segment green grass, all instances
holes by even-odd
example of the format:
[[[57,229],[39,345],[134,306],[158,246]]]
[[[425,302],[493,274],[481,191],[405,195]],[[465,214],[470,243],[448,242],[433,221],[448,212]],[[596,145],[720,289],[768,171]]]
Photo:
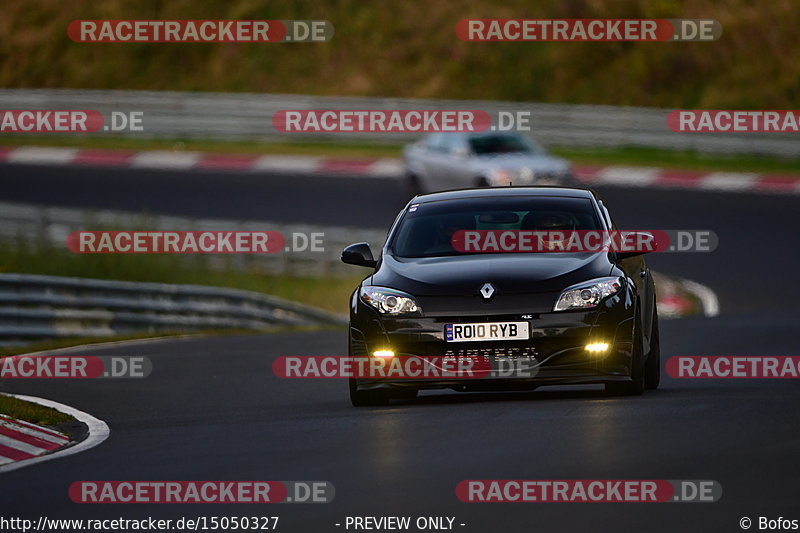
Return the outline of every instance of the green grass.
[[[24,401],[13,397],[0,394],[0,413],[10,417],[40,425],[49,426],[72,421],[74,418],[55,409]]]
[[[14,248],[6,247],[0,248],[0,272],[10,272],[146,282],[195,284],[234,288],[261,292],[338,313],[347,313],[349,297],[363,276],[355,275],[344,277],[295,277],[284,275],[264,275],[254,271],[212,270],[205,263],[206,258],[201,256],[111,254],[103,255],[89,255],[75,254],[59,249],[40,248],[32,250],[23,246]]]
[[[0,28],[0,86],[7,88],[61,87],[172,90],[484,99],[689,108],[797,109],[800,62],[796,60],[796,29],[800,24],[800,11],[794,1],[753,2],[749,0],[539,0],[473,1],[454,0],[397,2],[268,0],[172,0],[168,1],[4,0]],[[332,21],[336,33],[329,43],[265,44],[222,44],[74,43],[67,37],[68,22],[78,19],[188,19],[323,19]],[[455,36],[455,25],[462,18],[703,18],[719,20],[724,32],[717,42],[674,43],[594,42],[463,42]]]

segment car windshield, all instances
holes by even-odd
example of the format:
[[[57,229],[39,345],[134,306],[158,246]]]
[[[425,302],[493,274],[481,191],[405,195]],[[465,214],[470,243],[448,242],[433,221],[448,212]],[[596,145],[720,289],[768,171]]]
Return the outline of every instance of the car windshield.
[[[457,251],[453,245],[453,235],[460,230],[597,230],[601,228],[591,201],[586,198],[523,196],[510,198],[476,198],[413,204],[408,207],[392,240],[390,248],[394,256],[402,258],[415,258],[463,255],[470,252]]]
[[[479,156],[487,156],[511,153],[519,153],[536,154],[540,153],[544,150],[528,139],[522,136],[513,134],[489,134],[470,137],[469,144],[471,152]]]

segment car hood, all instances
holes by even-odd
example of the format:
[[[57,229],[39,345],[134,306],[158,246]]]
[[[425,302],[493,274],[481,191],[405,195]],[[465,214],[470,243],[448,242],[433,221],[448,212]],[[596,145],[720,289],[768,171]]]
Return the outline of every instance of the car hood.
[[[544,253],[540,254],[484,254],[412,259],[400,259],[387,254],[383,258],[380,268],[372,277],[372,285],[389,287],[404,291],[416,296],[462,296],[476,293],[487,282],[495,286],[498,293],[511,294],[557,292],[573,284],[609,275],[613,267],[606,253],[583,254]]]

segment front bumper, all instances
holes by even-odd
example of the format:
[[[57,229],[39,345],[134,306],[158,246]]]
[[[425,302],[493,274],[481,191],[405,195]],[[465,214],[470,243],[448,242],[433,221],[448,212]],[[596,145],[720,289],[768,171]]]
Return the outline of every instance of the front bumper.
[[[383,389],[432,389],[447,388],[459,391],[480,390],[525,390],[544,385],[588,384],[630,380],[635,305],[622,293],[606,300],[593,310],[539,313],[476,315],[472,312],[408,318],[392,318],[379,315],[375,310],[358,302],[356,312],[351,315],[350,341],[350,355],[354,357],[369,357],[374,351],[390,349],[398,356],[413,356],[445,361],[460,357],[481,358],[493,368],[509,368],[518,363],[530,369],[532,361],[536,372],[523,372],[518,375],[487,375],[478,379],[407,378],[369,377],[355,379],[358,390]],[[523,321],[529,322],[530,336],[528,340],[501,341],[447,342],[444,335],[445,324]],[[588,343],[604,342],[609,345],[608,350],[600,354],[592,354],[585,349]]]

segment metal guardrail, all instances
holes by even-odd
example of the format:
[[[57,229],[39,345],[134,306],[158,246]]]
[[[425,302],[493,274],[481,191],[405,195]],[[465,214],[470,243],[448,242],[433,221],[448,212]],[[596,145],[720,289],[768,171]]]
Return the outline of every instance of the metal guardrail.
[[[336,324],[346,322],[341,316],[260,293],[240,290],[202,286],[110,281],[92,279],[19,274],[0,274],[0,346],[18,344],[34,340],[64,337],[101,337],[138,332],[191,331],[214,329],[260,329],[280,325]],[[221,271],[244,271],[297,276],[310,275],[323,276],[354,275],[354,268],[340,262],[341,249],[352,242],[369,241],[379,250],[385,237],[385,231],[349,228],[278,224],[269,222],[198,219],[162,216],[144,216],[133,213],[50,207],[0,202],[0,245],[10,249],[17,246],[44,251],[66,249],[66,239],[71,231],[104,229],[115,230],[226,231],[267,230],[278,231],[286,236],[296,232],[323,234],[324,251],[279,252],[275,254],[241,255],[181,255],[183,260]]]
[[[146,215],[117,211],[50,207],[16,203],[0,202],[0,243],[5,246],[17,246],[65,249],[67,237],[72,231],[87,230],[130,230],[137,229],[179,231],[278,231],[288,240],[295,233],[321,233],[324,252],[310,250],[251,255],[187,255],[185,260],[199,262],[211,269],[248,271],[269,274],[297,276],[334,276],[353,275],[358,269],[340,262],[341,250],[349,243],[367,241],[377,250],[381,249],[386,236],[385,230],[278,223],[265,221],[244,221],[197,219],[169,216]]]
[[[267,295],[241,290],[201,286],[111,281],[81,278],[15,274],[0,274],[0,345],[13,345],[35,340],[68,337],[102,337],[130,333],[192,331],[215,329],[249,329],[258,330],[276,326],[296,326],[346,323],[345,317]]]
[[[242,139],[256,140],[277,139],[306,139],[411,141],[419,135],[398,133],[280,133],[273,128],[272,117],[277,111],[287,109],[481,109],[493,115],[498,111],[530,111],[534,136],[545,145],[596,147],[634,146],[721,153],[739,153],[788,156],[800,156],[800,146],[793,134],[741,133],[699,134],[671,132],[666,125],[667,109],[652,108],[486,101],[343,97],[240,93],[206,93],[109,90],[25,89],[1,89],[0,94],[0,109],[94,109],[106,115],[112,111],[144,111],[143,132],[131,132],[129,136],[171,138]]]
[[[279,325],[345,324],[344,317],[260,293],[232,289],[187,285],[109,281],[92,279],[16,274],[0,274],[0,346],[19,344],[34,340],[64,337],[103,337],[128,333],[190,331],[217,329],[262,329]],[[354,273],[353,268],[340,262],[342,247],[353,242],[367,240],[378,248],[384,243],[385,231],[352,228],[278,224],[269,222],[198,219],[163,216],[145,216],[133,213],[50,207],[0,202],[0,245],[9,248],[17,246],[44,251],[66,249],[66,239],[70,232],[81,230],[129,230],[136,229],[182,231],[278,231],[287,236],[293,233],[322,233],[324,251],[279,252],[275,254],[241,255],[182,255],[183,260],[223,271],[235,270],[268,274],[333,276]]]

